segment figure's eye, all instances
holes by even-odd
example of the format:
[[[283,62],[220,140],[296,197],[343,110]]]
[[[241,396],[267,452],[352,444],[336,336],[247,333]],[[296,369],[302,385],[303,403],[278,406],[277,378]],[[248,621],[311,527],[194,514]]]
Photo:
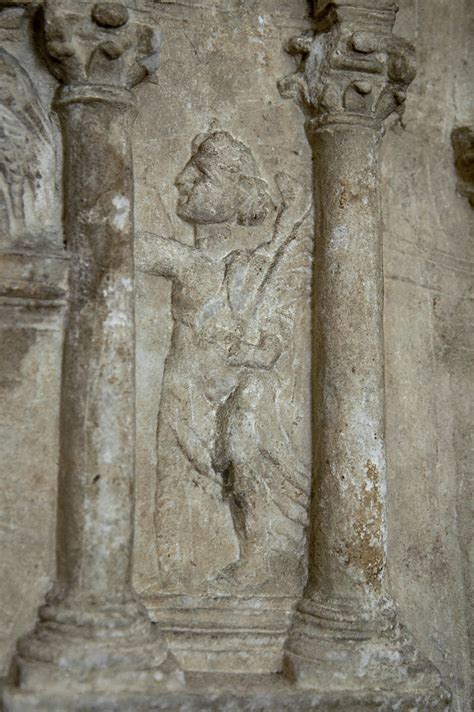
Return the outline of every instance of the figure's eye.
[[[202,162],[198,159],[195,161],[195,165],[199,172],[205,176],[209,178],[211,177],[211,174],[207,166]]]

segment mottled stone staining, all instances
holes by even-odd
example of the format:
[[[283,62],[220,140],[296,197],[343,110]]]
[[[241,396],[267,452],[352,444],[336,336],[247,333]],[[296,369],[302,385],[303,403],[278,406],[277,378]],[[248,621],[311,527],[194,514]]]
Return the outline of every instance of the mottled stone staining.
[[[451,140],[454,154],[455,166],[459,181],[459,191],[467,197],[472,207],[474,207],[474,128],[470,127],[460,127],[453,130],[451,136]]]
[[[36,341],[37,335],[33,329],[22,329],[10,327],[0,329],[0,361],[2,365],[2,370],[0,378],[0,394],[2,389],[10,389],[14,388],[22,383],[22,364],[30,349]]]
[[[385,561],[384,543],[383,539],[384,521],[383,502],[380,490],[380,474],[376,465],[368,459],[366,466],[367,478],[363,485],[362,492],[354,493],[354,500],[360,500],[356,510],[354,531],[356,536],[349,547],[350,552],[349,557],[353,557],[364,573],[373,590],[380,593],[382,585]]]
[[[350,536],[335,546],[335,555],[349,568],[354,567],[365,579],[370,590],[381,594],[385,561],[385,556],[383,536],[384,526],[384,515],[381,494],[379,490],[379,480],[380,476],[376,465],[369,460],[365,463],[366,481],[362,480],[362,487],[356,487],[352,481],[344,481],[344,487],[349,490],[354,503],[353,518],[353,524]]]

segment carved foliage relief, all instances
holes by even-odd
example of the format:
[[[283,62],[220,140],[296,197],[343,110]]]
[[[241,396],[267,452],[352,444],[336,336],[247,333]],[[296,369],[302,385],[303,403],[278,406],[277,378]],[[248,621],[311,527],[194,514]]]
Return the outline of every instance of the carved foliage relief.
[[[166,360],[158,422],[156,527],[161,586],[168,592],[254,594],[274,593],[277,581],[279,594],[290,595],[298,593],[304,576],[307,511],[311,477],[308,417],[302,415],[302,405],[309,391],[309,365],[301,357],[309,327],[309,300],[311,268],[311,210],[307,193],[301,185],[285,174],[275,175],[274,197],[260,174],[250,148],[225,131],[215,130],[194,140],[192,157],[175,180],[179,195],[177,211],[182,220],[194,225],[195,245],[150,234],[140,236],[137,258],[141,268],[171,278],[173,329],[170,351]]]
[[[35,247],[50,243],[61,244],[58,226],[58,204],[55,187],[55,152],[50,122],[29,76],[16,59],[5,50],[0,49],[0,243],[2,249],[21,246]]]

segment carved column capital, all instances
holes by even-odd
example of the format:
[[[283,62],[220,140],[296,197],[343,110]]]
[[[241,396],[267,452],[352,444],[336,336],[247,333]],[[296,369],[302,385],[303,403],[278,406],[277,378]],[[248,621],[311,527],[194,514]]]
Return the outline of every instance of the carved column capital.
[[[67,0],[46,0],[44,7],[44,49],[51,72],[61,83],[69,85],[114,87],[118,89],[130,89],[158,68],[160,49],[160,35],[123,4],[100,2],[94,4],[71,2]]]
[[[361,124],[381,128],[382,122],[393,113],[403,114],[407,88],[416,76],[414,48],[409,42],[392,34],[397,7],[391,0],[379,2],[372,0],[323,0],[315,3],[315,31],[292,39],[289,44],[288,52],[301,58],[297,72],[279,83],[281,92],[296,99],[309,119],[309,126],[316,127],[330,123]]]

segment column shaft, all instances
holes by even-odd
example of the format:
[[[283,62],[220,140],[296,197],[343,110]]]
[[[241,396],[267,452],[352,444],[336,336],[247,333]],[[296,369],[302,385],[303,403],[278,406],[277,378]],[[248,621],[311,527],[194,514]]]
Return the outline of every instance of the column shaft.
[[[327,596],[358,599],[365,604],[368,592],[380,593],[385,554],[384,549],[383,494],[385,486],[384,417],[383,279],[378,180],[378,131],[371,127],[336,124],[316,128],[312,136],[315,177],[315,200],[317,215],[314,286],[314,416],[315,439],[314,459],[315,487],[312,516],[313,528],[310,552],[310,587]]]
[[[69,313],[65,337],[60,438],[61,448],[58,518],[58,553],[59,575],[69,601],[110,604],[123,602],[130,598],[132,495],[134,467],[134,312],[133,267],[133,180],[129,133],[133,109],[133,98],[127,90],[103,91],[96,99],[92,90],[85,94],[80,86],[64,89],[59,104],[65,139],[65,228],[67,244],[71,259]]]

